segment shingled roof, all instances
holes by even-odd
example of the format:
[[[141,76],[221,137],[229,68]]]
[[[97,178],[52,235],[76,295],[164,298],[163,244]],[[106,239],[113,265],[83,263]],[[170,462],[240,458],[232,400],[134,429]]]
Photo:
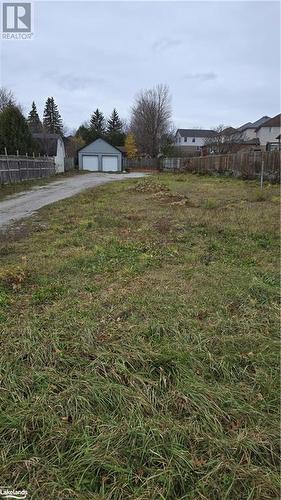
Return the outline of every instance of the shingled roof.
[[[281,125],[281,114],[279,114],[274,117],[269,119],[257,127],[256,130],[258,130],[262,127],[280,127]]]
[[[252,122],[248,122],[244,124],[237,129],[237,130],[241,131],[245,130],[249,128],[251,128],[252,124]]]
[[[248,122],[243,125],[237,130],[242,131],[243,131],[247,129],[255,129],[260,126],[268,120],[271,118],[267,116],[264,116],[254,122]]]
[[[57,143],[60,136],[57,134],[47,133],[44,132],[40,133],[33,133],[32,136],[35,140],[38,145],[40,153],[40,154],[50,156],[56,156],[57,154]]]
[[[178,133],[182,136],[180,137],[201,137],[201,138],[213,136],[217,135],[217,132],[213,130],[201,129],[178,129],[177,132]]]
[[[234,128],[230,126],[230,127],[225,128],[222,132],[224,134],[228,135],[235,134],[237,133],[237,129]]]

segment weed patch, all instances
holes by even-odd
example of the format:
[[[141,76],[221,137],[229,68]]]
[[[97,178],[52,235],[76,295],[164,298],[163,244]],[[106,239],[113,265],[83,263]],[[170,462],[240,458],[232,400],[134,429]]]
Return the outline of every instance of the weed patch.
[[[258,189],[253,193],[252,200],[252,201],[257,202],[263,202],[269,199],[270,195],[269,196],[269,192],[264,189]]]
[[[218,204],[216,199],[214,198],[207,198],[204,204],[204,207],[207,209],[213,209],[218,207]]]

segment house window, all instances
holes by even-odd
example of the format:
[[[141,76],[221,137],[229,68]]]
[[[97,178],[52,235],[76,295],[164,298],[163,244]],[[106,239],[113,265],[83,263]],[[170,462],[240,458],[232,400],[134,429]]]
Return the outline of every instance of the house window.
[[[196,150],[199,151],[200,151],[201,147],[200,149],[200,146],[196,146]]]
[[[271,132],[271,127],[269,127],[269,132]]]
[[[195,143],[195,138],[194,139],[193,137],[192,142]]]
[[[184,142],[187,142],[187,137],[184,137]]]

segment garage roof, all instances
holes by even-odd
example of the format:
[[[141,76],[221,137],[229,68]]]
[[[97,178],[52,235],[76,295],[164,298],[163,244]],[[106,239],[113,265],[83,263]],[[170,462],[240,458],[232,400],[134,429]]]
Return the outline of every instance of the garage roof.
[[[114,148],[115,149],[120,153],[123,154],[123,152],[117,147],[113,145],[104,139],[102,138],[98,138],[85,145],[78,150],[78,152],[82,151],[82,150],[92,144],[93,144],[98,141],[102,141],[107,144]]]

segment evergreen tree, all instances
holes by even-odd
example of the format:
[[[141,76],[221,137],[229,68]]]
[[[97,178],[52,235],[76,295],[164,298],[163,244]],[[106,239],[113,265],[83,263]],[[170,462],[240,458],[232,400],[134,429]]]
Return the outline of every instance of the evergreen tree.
[[[32,133],[41,132],[42,130],[42,124],[38,114],[36,106],[34,101],[33,100],[31,111],[30,111],[27,119],[30,130]]]
[[[166,157],[171,157],[176,156],[176,149],[174,145],[175,138],[175,134],[176,133],[172,132],[171,133],[163,135],[161,139],[160,148],[160,154]]]
[[[0,154],[4,154],[6,147],[8,154],[15,155],[18,150],[20,154],[32,154],[33,151],[36,151],[36,146],[34,146],[30,130],[29,129],[27,121],[17,106],[12,105],[6,107],[0,114]]]
[[[123,127],[123,124],[119,117],[117,110],[114,108],[110,117],[107,122],[107,133],[110,134],[114,133],[121,132]]]
[[[92,140],[90,129],[87,123],[82,123],[84,124],[80,125],[75,134],[75,138],[76,136],[79,140],[80,139],[86,144],[90,143]]]
[[[109,142],[116,146],[120,145],[120,146],[124,144],[125,136],[123,132],[123,124],[119,117],[117,110],[114,108],[110,117],[107,122],[107,138]]]
[[[106,128],[105,119],[103,113],[97,108],[95,112],[92,115],[90,121],[90,131],[92,140],[96,140],[95,139],[104,137],[106,132]]]
[[[125,148],[127,156],[131,159],[136,157],[137,153],[137,148],[135,138],[133,134],[131,133],[130,133],[126,136],[125,143]]]
[[[46,101],[44,112],[43,121],[43,125],[45,130],[50,133],[54,133],[62,135],[63,131],[63,125],[60,113],[59,114],[58,108],[54,101],[54,97],[49,97]]]

